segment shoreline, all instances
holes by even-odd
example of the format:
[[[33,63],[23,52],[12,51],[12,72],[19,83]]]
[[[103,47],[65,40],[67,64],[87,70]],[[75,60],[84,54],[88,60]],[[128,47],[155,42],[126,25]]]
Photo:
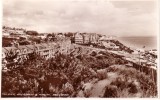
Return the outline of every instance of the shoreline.
[[[156,51],[158,47],[157,46],[157,40],[153,41],[153,39],[157,38],[155,37],[119,37],[116,39],[126,46],[134,50],[136,49],[151,50],[156,49]],[[142,38],[150,38],[152,39],[147,41],[147,39],[141,40],[139,39]],[[135,39],[140,38],[137,40]]]

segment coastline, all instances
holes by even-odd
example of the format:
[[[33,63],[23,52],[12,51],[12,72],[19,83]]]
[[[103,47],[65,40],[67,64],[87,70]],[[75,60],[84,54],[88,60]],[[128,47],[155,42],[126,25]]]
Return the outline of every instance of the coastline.
[[[119,41],[128,47],[130,47],[132,49],[141,49],[148,50],[157,49],[157,37],[152,36],[148,37],[150,36],[146,37],[137,37],[133,36],[135,37],[119,37],[117,38],[118,40]]]

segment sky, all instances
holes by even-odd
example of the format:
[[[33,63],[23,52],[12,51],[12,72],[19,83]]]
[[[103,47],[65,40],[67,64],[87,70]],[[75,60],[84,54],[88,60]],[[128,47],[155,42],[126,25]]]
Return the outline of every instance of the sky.
[[[118,0],[3,0],[3,25],[11,27],[26,28],[24,29],[38,31],[39,33],[56,32],[85,32],[98,33],[107,35],[122,36],[157,36],[157,24],[158,20],[157,11],[157,0],[126,0],[122,1]]]

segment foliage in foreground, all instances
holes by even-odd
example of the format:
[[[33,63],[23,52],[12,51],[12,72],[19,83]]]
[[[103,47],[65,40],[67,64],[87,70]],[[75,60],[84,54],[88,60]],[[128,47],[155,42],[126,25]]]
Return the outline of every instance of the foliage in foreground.
[[[114,80],[112,81],[110,85],[106,86],[106,91],[105,89],[104,97],[135,97],[156,97],[157,95],[157,88],[156,84],[149,76],[142,72],[140,72],[133,68],[127,68],[126,66],[122,66],[114,65],[116,66],[111,66],[108,68],[107,69],[108,72],[113,72],[118,74],[118,77]],[[112,93],[110,92],[108,91],[112,91]],[[109,94],[111,95],[108,95]]]
[[[82,83],[86,83],[96,78],[101,79],[108,78],[106,77],[98,76],[98,70],[105,69],[109,72],[118,73],[117,79],[113,80],[109,86],[106,86],[106,91],[103,97],[138,97],[136,96],[143,97],[155,97],[157,94],[157,90],[156,83],[151,80],[149,76],[145,74],[140,72],[133,68],[127,68],[123,66],[111,66],[117,64],[125,64],[126,62],[119,57],[115,55],[110,54],[106,52],[96,52],[93,54],[81,54],[77,55],[65,54],[58,53],[52,58],[46,60],[42,57],[34,52],[28,55],[26,60],[24,60],[20,63],[9,64],[8,68],[11,69],[6,72],[2,72],[2,97],[9,96],[23,96],[17,94],[33,94],[31,95],[23,95],[30,97],[43,97],[48,96],[55,97],[58,95],[51,95],[54,94],[67,94],[64,96],[71,97],[75,97],[78,91],[81,91]],[[9,61],[13,61],[11,58],[13,58],[11,55]],[[112,91],[113,94],[108,93],[107,91]],[[136,81],[139,85],[135,85]],[[6,95],[8,94],[15,94],[13,95]],[[39,95],[43,93],[45,95]]]

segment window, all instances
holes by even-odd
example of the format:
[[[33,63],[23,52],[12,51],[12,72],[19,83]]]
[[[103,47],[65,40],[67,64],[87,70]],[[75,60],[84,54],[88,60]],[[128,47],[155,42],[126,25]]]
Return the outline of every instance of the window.
[[[24,53],[28,52],[26,51],[28,50],[24,49]]]
[[[17,52],[19,55],[20,51],[21,50],[16,50],[16,54]]]

